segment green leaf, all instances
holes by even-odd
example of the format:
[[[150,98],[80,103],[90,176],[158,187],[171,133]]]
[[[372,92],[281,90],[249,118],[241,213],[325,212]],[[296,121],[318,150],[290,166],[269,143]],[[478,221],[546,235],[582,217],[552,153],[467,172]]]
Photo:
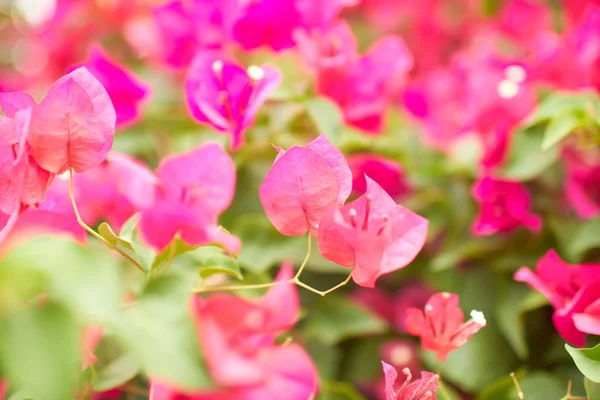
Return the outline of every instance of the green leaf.
[[[74,242],[65,238],[43,236],[26,242],[9,253],[2,262],[3,265],[22,266],[34,270],[43,275],[47,293],[53,298],[59,300],[82,318],[89,318],[92,314],[95,320],[110,323],[120,310],[120,303],[122,291],[118,266],[109,252],[102,246],[100,252],[94,252],[91,247],[85,248]]]
[[[540,293],[531,291],[526,285],[511,281],[507,282],[500,294],[496,307],[497,321],[499,330],[503,333],[517,355],[523,360],[528,357],[528,349],[525,334],[524,314],[528,311],[541,307],[548,302]]]
[[[542,145],[542,150],[547,150],[556,144],[574,130],[580,123],[580,119],[575,115],[569,113],[567,114],[563,114],[552,119],[546,128]]]
[[[210,380],[198,344],[197,334],[189,314],[189,294],[195,282],[173,276],[168,276],[152,280],[147,286],[141,296],[136,299],[137,305],[125,311],[118,327],[118,334],[128,350],[132,352],[141,363],[142,368],[151,376],[174,382],[187,389],[201,389],[210,385]]]
[[[523,393],[526,400],[557,400],[563,397],[566,392],[567,386],[567,382],[562,379],[558,376],[549,372],[536,371],[536,372],[516,374]],[[517,390],[511,378],[508,375],[494,382],[483,390],[481,392],[476,400],[503,400],[512,399],[517,400]]]
[[[597,383],[590,380],[586,378],[584,378],[584,383],[586,394],[588,398],[588,400],[600,400],[600,383]]]
[[[98,233],[109,242],[114,245],[122,245],[130,250],[134,250],[130,242],[122,238],[117,235],[109,224],[103,221],[98,227]]]
[[[214,246],[206,246],[195,249],[188,254],[190,258],[199,269],[198,271],[201,278],[205,278],[217,273],[224,273],[241,280],[243,277],[239,264],[234,258],[224,252],[221,248]]]
[[[319,132],[320,133],[325,134],[330,141],[335,144],[339,138],[343,124],[343,119],[341,111],[337,105],[329,99],[322,97],[318,97],[308,101],[305,103],[308,114],[315,124]]]
[[[592,348],[574,348],[567,344],[564,345],[566,349],[573,359],[573,360],[578,368],[586,377],[592,381],[600,383],[600,344]]]
[[[318,339],[325,344],[330,345],[334,345],[345,339],[353,337],[357,337],[384,332],[387,328],[387,324],[381,319],[362,306],[340,297],[328,296],[320,299],[314,306],[313,310],[306,320],[306,334]]]
[[[330,381],[326,381],[322,383],[322,387],[318,396],[317,395],[317,400],[365,400],[365,397],[355,388],[350,384],[346,382]]]
[[[581,261],[587,251],[600,247],[600,218],[585,221],[573,220],[567,220],[555,218],[551,218],[549,222],[551,228],[558,240],[559,245],[567,261],[574,263]]]
[[[135,377],[138,373],[140,368],[139,363],[132,354],[127,354],[123,348],[117,343],[115,339],[108,335],[104,335],[98,346],[94,352],[98,359],[94,366],[96,373],[93,383],[93,389],[96,391],[105,391],[122,385]]]
[[[535,178],[542,173],[549,167],[558,160],[558,150],[554,147],[547,150],[542,150],[542,144],[544,137],[540,129],[534,128],[533,129],[516,131],[514,136],[506,165],[500,171],[502,178],[523,181],[527,181]]]
[[[24,308],[19,312],[12,315],[4,322],[4,329],[2,333],[2,350],[0,356],[11,386],[20,389],[24,389],[36,399],[53,400],[61,400],[72,398],[72,393],[75,387],[77,373],[81,368],[79,353],[81,340],[79,328],[75,320],[68,310],[58,304],[49,301],[39,305],[34,305]]]
[[[542,102],[531,120],[529,121],[530,125],[534,125],[540,122],[553,119],[558,115],[572,114],[583,111],[586,112],[593,112],[592,109],[600,104],[600,100],[594,91],[581,91],[573,94],[568,94],[561,92],[554,93],[545,98]]]

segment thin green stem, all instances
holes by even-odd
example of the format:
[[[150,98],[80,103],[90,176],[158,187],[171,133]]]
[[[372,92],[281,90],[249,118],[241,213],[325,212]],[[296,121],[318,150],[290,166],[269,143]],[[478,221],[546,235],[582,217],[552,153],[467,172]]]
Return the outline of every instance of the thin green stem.
[[[351,270],[349,274],[347,277],[344,281],[337,285],[329,289],[324,291],[320,291],[302,282],[295,278],[291,280],[291,282],[321,296],[324,296],[348,284],[351,279],[352,275],[352,271]]]
[[[446,385],[442,382],[441,378],[439,382],[439,387],[445,399],[450,400],[452,400],[452,398],[446,388]]]
[[[311,255],[311,252],[312,242],[310,233],[309,232],[308,237],[307,253],[301,265],[293,279],[293,281],[298,281],[299,278],[307,264]]]
[[[516,377],[513,371],[512,373],[511,371],[510,375],[517,390],[517,395],[519,400],[524,400],[524,394]]]
[[[197,288],[192,291],[195,293],[215,292],[220,291],[233,291],[250,290],[255,289],[268,288],[287,282],[292,282],[290,281],[276,281],[271,283],[248,285],[236,285],[226,286],[204,287]]]
[[[103,237],[86,224],[81,218],[76,202],[74,194],[73,173],[72,166],[69,169],[69,194],[71,201],[73,210],[75,214],[78,224],[93,236],[102,242],[108,247],[112,249],[118,253],[126,259],[136,268],[141,271],[145,273],[144,268],[132,258],[113,244],[108,241]]]
[[[249,285],[234,285],[228,286],[202,287],[197,288],[192,291],[195,293],[201,293],[223,291],[235,291],[255,289],[268,288],[275,286],[282,283],[289,283],[294,284],[319,295],[324,296],[346,285],[351,280],[352,274],[352,270],[344,281],[328,290],[322,291],[316,289],[307,284],[306,284],[299,280],[301,275],[308,263],[311,253],[312,240],[310,235],[308,235],[308,240],[307,253],[300,267],[294,277],[287,281],[280,281],[263,284]]]

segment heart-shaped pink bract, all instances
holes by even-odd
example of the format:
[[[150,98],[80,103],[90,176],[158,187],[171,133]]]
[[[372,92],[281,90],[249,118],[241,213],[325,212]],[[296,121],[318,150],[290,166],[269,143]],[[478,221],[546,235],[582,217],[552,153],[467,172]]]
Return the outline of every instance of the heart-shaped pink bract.
[[[220,144],[208,143],[183,154],[176,155],[165,158],[155,171],[159,181],[154,198],[149,204],[144,205],[139,225],[141,235],[150,246],[160,251],[164,250],[178,235],[185,244],[192,245],[199,245],[215,242],[220,244],[229,251],[238,252],[240,245],[239,240],[218,228],[217,224],[218,216],[230,206],[235,191],[236,177],[235,167],[231,158]]]
[[[272,66],[266,65],[250,67],[246,70],[237,65],[208,52],[204,52],[196,56],[189,68],[186,80],[186,98],[189,110],[194,118],[200,122],[209,124],[219,131],[232,135],[231,149],[236,150],[244,143],[243,133],[252,123],[259,108],[279,85],[282,79],[281,71]]]
[[[106,220],[114,229],[119,230],[125,221],[134,214],[152,205],[155,197],[156,187],[159,181],[152,171],[135,159],[127,155],[115,152],[110,152],[105,161],[98,166],[82,173],[75,174],[74,181],[75,195],[81,217],[88,225],[95,225],[101,220]]]
[[[85,67],[81,67],[56,81],[34,112],[31,124],[30,142],[34,159],[42,168],[53,173],[60,174],[71,168],[77,172],[81,172],[99,165],[105,158],[112,145],[115,132],[116,114],[112,103],[104,87]]]
[[[260,199],[266,214],[271,222],[280,233],[290,236],[299,236],[309,232],[316,235],[320,221],[324,214],[334,206],[343,204],[351,192],[352,176],[350,170],[341,152],[329,142],[326,136],[322,135],[304,147],[293,147],[287,151],[281,151],[260,187],[259,192]]]
[[[332,208],[324,215],[319,224],[318,237],[318,244],[321,254],[329,260],[346,267],[354,267],[352,275],[355,282],[362,286],[373,288],[378,277],[404,267],[416,257],[424,245],[428,228],[428,220],[397,204],[393,200],[376,182],[367,177],[367,189],[365,194],[345,206]]]
[[[148,93],[147,86],[143,84],[129,71],[115,60],[111,59],[100,47],[93,47],[85,66],[101,83],[105,88],[114,106],[116,114],[116,124],[121,125],[129,123],[137,119],[140,113],[140,104],[146,97]]]

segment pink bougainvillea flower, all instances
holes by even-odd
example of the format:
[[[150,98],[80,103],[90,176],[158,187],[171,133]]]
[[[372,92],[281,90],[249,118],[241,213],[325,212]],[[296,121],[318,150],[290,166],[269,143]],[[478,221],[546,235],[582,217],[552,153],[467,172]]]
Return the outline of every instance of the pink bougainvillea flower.
[[[106,90],[111,100],[116,112],[116,124],[121,125],[131,122],[138,118],[140,103],[144,100],[148,93],[147,86],[141,82],[115,60],[111,59],[101,48],[96,46],[91,49],[89,59],[84,65],[100,82]]]
[[[151,32],[146,26],[141,33],[146,37],[148,33],[156,37],[154,43],[144,39],[146,43],[145,48],[150,47],[152,53],[160,57],[162,61],[175,68],[187,67],[198,50],[221,48],[228,39],[227,31],[236,17],[237,7],[237,1],[219,0],[196,0],[192,1],[178,0],[173,0],[152,7],[152,14],[155,30]]]
[[[395,368],[387,363],[382,361],[383,368],[385,379],[385,400],[436,400],[436,393],[438,385],[439,376],[435,374],[422,370],[420,378],[412,382],[412,374],[408,368],[404,368],[402,371],[406,378],[402,385],[397,389],[394,387],[398,376]]]
[[[193,314],[198,327],[200,340],[213,379],[221,385],[229,386],[254,384],[264,379],[265,372],[257,355],[263,345],[270,345],[276,336],[292,327],[297,321],[299,310],[299,300],[296,287],[292,283],[286,282],[270,288],[263,298],[254,301],[244,299],[231,295],[214,295],[205,300],[196,296],[193,303]],[[284,265],[275,280],[284,282],[292,278],[293,271],[290,265]]]
[[[10,118],[15,118],[17,112],[22,110],[29,109],[33,110],[37,105],[35,101],[32,96],[27,93],[23,92],[0,92],[0,107],[6,116]]]
[[[111,152],[102,164],[85,172],[76,174],[74,179],[75,195],[82,220],[89,225],[95,225],[101,220],[105,220],[115,229],[119,230],[125,221],[138,212],[151,206],[155,196],[156,186],[160,181],[150,170],[137,160],[127,155],[115,152]]]
[[[219,388],[200,392],[188,393],[156,381],[151,382],[150,396],[149,400],[261,400],[265,399],[274,400],[308,400],[313,399],[317,391],[317,372],[314,364],[304,349],[297,344],[293,343],[280,346],[273,346],[261,347],[257,355],[266,377],[257,384],[244,386],[223,386]]]
[[[94,352],[103,335],[103,330],[102,326],[98,325],[91,325],[86,328],[84,333],[83,340],[83,351],[82,370],[86,370],[89,366],[97,362],[98,358],[94,354]]]
[[[511,38],[517,43],[521,45],[526,43],[530,46],[535,45],[541,35],[552,28],[552,11],[550,6],[545,3],[533,0],[510,0],[503,5],[500,11],[496,22],[500,31],[505,35]]]
[[[566,197],[569,203],[574,209],[580,218],[589,219],[600,215],[600,165],[595,154],[592,159],[588,159],[585,155],[567,149],[563,152],[563,156],[566,166],[566,174],[565,191]]]
[[[550,302],[555,310],[553,317],[554,324],[558,332],[567,342],[577,346],[585,346],[585,333],[596,334],[600,333],[600,319],[598,319],[598,308],[597,301],[600,297],[600,264],[570,265],[561,260],[554,250],[550,250],[547,254],[538,261],[535,272],[525,267],[520,268],[514,275],[515,280],[526,283],[531,287],[544,295]]]
[[[482,155],[480,161],[486,170],[501,165],[505,158],[509,140],[513,131],[534,108],[537,101],[529,70],[522,63],[507,59],[495,53],[493,45],[483,39],[483,43],[455,54],[448,67],[440,67],[423,74],[412,83],[403,94],[403,102],[408,111],[423,124],[426,142],[446,152],[456,143],[458,138],[469,135],[474,136],[480,146]]]
[[[31,123],[30,142],[34,159],[42,168],[53,173],[60,174],[72,168],[78,173],[99,165],[105,158],[112,145],[115,130],[116,114],[109,96],[102,85],[84,66],[57,80],[34,111]]]
[[[293,33],[296,44],[306,63],[312,71],[318,71],[323,68],[342,68],[352,63],[358,56],[358,44],[350,26],[346,21],[340,20],[335,23],[325,31],[315,29],[311,30],[299,29]]]
[[[332,207],[343,204],[351,192],[351,172],[342,154],[325,136],[321,135],[305,147],[295,146],[285,152],[281,150],[274,163],[260,187],[259,192],[260,199],[266,214],[271,222],[280,233],[290,236],[300,236],[308,232],[312,235],[316,235],[321,218]]]
[[[217,130],[231,135],[231,149],[236,150],[243,144],[245,131],[252,123],[259,108],[280,84],[282,77],[281,71],[272,66],[267,65],[257,66],[251,66],[246,70],[237,65],[219,58],[212,54],[206,53],[200,53],[191,64],[186,79],[186,96],[188,107],[193,117],[200,122],[209,124]]]
[[[195,296],[191,302],[192,314],[198,330],[200,344],[216,388],[198,392],[186,392],[173,387],[157,379],[151,380],[150,400],[260,400],[264,399],[285,400],[304,400],[313,398],[317,390],[317,374],[315,366],[308,355],[298,344],[292,343],[279,346],[274,343],[275,337],[293,326],[299,315],[299,300],[296,287],[288,281],[293,277],[292,265],[283,265],[276,279],[279,284],[271,288],[261,299],[243,299],[230,294],[217,294],[204,299]]]
[[[396,198],[406,195],[410,192],[410,187],[406,179],[403,169],[396,161],[376,155],[370,154],[356,154],[348,157],[347,160],[353,175],[353,193],[362,194],[366,191],[366,182],[365,175],[368,176],[380,185],[391,197]]]
[[[486,321],[482,313],[478,311],[472,311],[470,320],[464,322],[464,315],[458,304],[459,299],[457,295],[444,292],[435,294],[431,297],[424,308],[424,311],[414,308],[407,310],[406,326],[408,333],[421,338],[421,345],[423,349],[434,351],[438,360],[445,361],[449,353],[465,344],[473,335],[486,325]]]
[[[575,25],[568,29],[562,37],[549,41],[534,52],[535,72],[536,78],[554,85],[563,89],[577,89],[591,87],[600,91],[600,5],[587,7],[583,14],[583,18]],[[569,66],[568,72],[563,67],[567,62]]]
[[[253,49],[262,46],[267,46],[276,51],[278,51],[293,47],[294,43],[292,36],[294,29],[302,24],[302,16],[296,6],[296,0],[260,0],[251,2],[239,2],[243,5],[239,11],[238,17],[231,29],[233,38],[245,49]]]
[[[332,68],[321,68],[317,77],[317,88],[319,92],[331,98],[342,108],[346,122],[369,133],[379,133],[383,128],[383,115],[388,105],[396,99],[404,85],[407,73],[411,70],[413,63],[412,57],[401,38],[397,36],[388,36],[373,44],[366,54],[345,66]]]
[[[10,216],[0,212],[0,254],[7,252],[27,239],[37,236],[46,234],[66,236],[83,244],[87,242],[87,232],[78,224],[69,196],[69,183],[60,179],[55,179],[47,192],[44,200],[35,208],[25,208]]]
[[[236,179],[235,167],[230,157],[220,144],[209,143],[198,147],[186,153],[168,157],[162,160],[156,171],[156,175],[160,181],[154,198],[150,205],[143,205],[139,226],[141,235],[147,244],[159,251],[163,250],[178,236],[187,245],[200,245],[210,243],[218,243],[231,252],[239,252],[240,245],[239,240],[220,229],[217,225],[218,216],[229,207],[234,196]]]
[[[352,277],[357,284],[367,287],[374,287],[376,281],[380,276],[404,267],[414,259],[423,247],[427,235],[428,221],[424,218],[399,205],[373,180],[367,177],[367,189],[364,195],[342,207],[334,207],[325,214],[319,223],[318,238],[318,247],[324,257],[340,265],[353,268]]]
[[[592,9],[594,7],[600,7],[600,0],[566,0],[561,2],[563,6],[571,24],[576,24],[585,16],[588,9]]]
[[[480,206],[480,211],[473,225],[473,232],[477,235],[485,236],[495,234],[501,232],[509,232],[521,226],[523,226],[533,232],[538,232],[541,228],[542,222],[541,217],[530,212],[531,204],[530,196],[525,186],[521,183],[517,182],[497,180],[487,175],[474,184],[473,191],[473,195]]]

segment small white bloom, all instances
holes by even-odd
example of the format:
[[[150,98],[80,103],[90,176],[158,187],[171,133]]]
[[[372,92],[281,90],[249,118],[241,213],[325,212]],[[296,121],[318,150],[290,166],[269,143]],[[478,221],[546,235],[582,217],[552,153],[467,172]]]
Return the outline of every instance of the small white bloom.
[[[218,73],[222,71],[223,67],[223,62],[220,60],[215,60],[212,64],[212,68],[215,73]]]
[[[526,79],[527,75],[526,71],[522,66],[518,65],[511,65],[507,67],[506,67],[504,71],[505,76],[507,79],[517,83],[521,83],[522,82]]]
[[[473,310],[470,313],[470,315],[474,322],[480,325],[484,326],[488,323],[487,322],[484,315],[481,311]]]
[[[264,73],[263,69],[259,67],[254,65],[250,65],[247,69],[247,73],[250,78],[254,80],[259,80],[263,78],[264,77]]]
[[[519,91],[519,84],[512,80],[504,79],[498,84],[497,89],[498,94],[501,98],[508,99],[515,97]]]

